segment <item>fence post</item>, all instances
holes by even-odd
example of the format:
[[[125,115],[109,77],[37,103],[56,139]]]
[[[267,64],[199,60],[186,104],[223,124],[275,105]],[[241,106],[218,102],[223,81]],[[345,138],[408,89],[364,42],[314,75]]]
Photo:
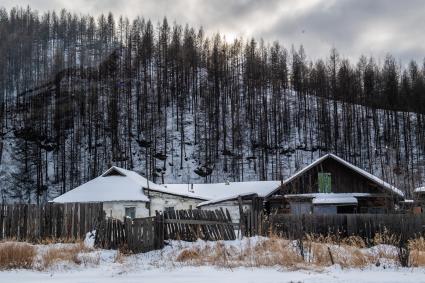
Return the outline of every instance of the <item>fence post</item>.
[[[239,221],[240,223],[239,227],[242,237],[245,236],[247,236],[247,233],[245,223],[245,214],[243,210],[242,200],[241,196],[238,196],[239,213],[240,217]]]

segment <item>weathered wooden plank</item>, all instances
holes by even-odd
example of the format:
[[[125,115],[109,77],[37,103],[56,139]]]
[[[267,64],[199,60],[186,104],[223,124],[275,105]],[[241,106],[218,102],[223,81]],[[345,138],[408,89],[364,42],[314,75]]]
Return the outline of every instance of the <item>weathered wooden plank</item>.
[[[182,219],[165,219],[164,222],[168,224],[171,223],[189,224],[196,225],[219,225],[228,226],[229,224],[227,221],[226,223],[224,219],[210,220],[202,220]]]

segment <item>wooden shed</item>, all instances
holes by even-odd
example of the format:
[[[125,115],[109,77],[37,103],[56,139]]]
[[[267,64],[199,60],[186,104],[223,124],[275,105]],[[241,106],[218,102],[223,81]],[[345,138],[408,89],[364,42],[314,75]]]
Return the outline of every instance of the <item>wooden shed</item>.
[[[327,154],[312,163],[283,182],[280,187],[271,193],[266,198],[266,209],[270,212],[305,214],[370,213],[386,213],[394,211],[398,202],[404,199],[404,195],[400,190],[377,177],[333,154]]]

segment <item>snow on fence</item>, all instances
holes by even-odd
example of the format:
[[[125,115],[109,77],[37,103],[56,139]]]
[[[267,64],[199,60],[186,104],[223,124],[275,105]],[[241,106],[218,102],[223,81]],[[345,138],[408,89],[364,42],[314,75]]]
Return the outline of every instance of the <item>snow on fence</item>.
[[[414,238],[425,233],[425,215],[399,214],[348,214],[326,215],[303,215],[280,214],[276,215],[269,215],[267,220],[263,221],[267,228],[263,228],[265,232],[270,232],[276,235],[292,239],[300,239],[308,234],[337,236],[341,238],[353,235],[362,237],[367,243],[371,242],[377,233],[387,233],[391,235],[396,235],[406,239]]]
[[[177,240],[194,241],[201,239],[214,241],[219,240],[233,240],[236,238],[229,212],[221,210],[210,211],[198,210],[179,210],[175,211],[167,211],[162,214],[158,213],[153,217],[140,218],[120,220],[111,218],[104,219],[99,225],[96,233],[95,246],[107,249],[119,249],[136,253],[149,251],[162,248],[164,244],[164,240]]]
[[[24,241],[37,242],[48,239],[62,239],[71,240],[84,239],[86,233],[93,230],[101,219],[104,218],[103,203],[70,203],[64,204],[48,203],[43,205],[27,204],[0,204],[0,240],[7,239],[12,239],[20,241]]]
[[[165,226],[164,227],[165,239],[181,240],[188,241],[195,241],[199,239],[214,241],[221,240],[232,240],[236,239],[234,228],[231,219],[229,211],[226,208],[226,213],[222,210],[201,210],[198,209],[194,210],[176,210],[166,211],[163,213]]]

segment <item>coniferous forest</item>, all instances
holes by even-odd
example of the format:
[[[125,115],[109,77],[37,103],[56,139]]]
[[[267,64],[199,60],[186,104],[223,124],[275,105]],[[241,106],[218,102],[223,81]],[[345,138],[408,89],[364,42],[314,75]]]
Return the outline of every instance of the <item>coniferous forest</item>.
[[[333,153],[397,186],[410,196],[412,188],[425,184],[425,62],[400,62],[389,54],[384,58],[361,57],[355,62],[347,60],[334,49],[320,59],[312,61],[302,46],[293,46],[289,43],[265,42],[260,39],[239,39],[229,42],[221,34],[207,35],[203,30],[168,22],[165,18],[160,24],[141,17],[131,21],[111,14],[95,17],[70,14],[66,10],[41,14],[28,8],[16,8],[9,11],[0,8],[0,177],[2,198],[26,202],[43,202],[99,175],[111,165],[132,169],[156,182],[212,182],[258,180],[282,180],[323,154]]]

